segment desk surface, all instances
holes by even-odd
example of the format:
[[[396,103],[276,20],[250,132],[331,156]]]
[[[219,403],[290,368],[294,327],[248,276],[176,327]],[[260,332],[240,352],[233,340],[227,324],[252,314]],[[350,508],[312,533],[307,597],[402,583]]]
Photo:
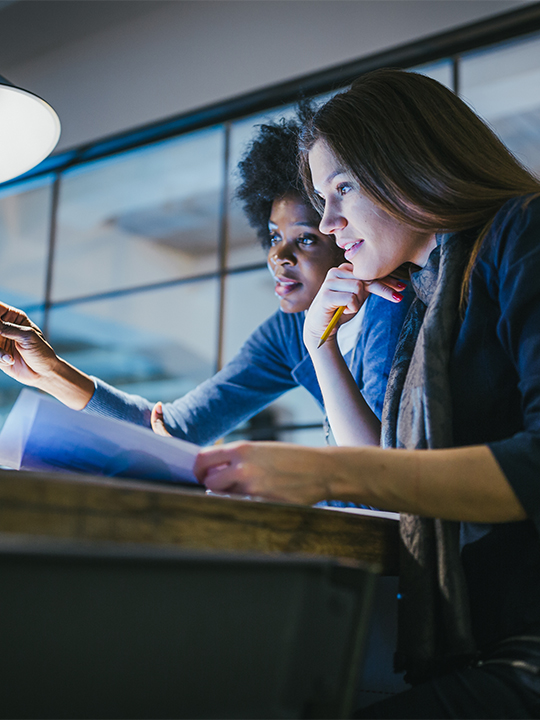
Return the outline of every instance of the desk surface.
[[[320,508],[206,494],[197,489],[52,473],[37,473],[0,470],[0,533],[102,541],[152,543],[196,549],[275,553],[304,553],[360,560],[379,565],[383,574],[397,574],[398,523],[395,518],[371,514],[348,513]]]

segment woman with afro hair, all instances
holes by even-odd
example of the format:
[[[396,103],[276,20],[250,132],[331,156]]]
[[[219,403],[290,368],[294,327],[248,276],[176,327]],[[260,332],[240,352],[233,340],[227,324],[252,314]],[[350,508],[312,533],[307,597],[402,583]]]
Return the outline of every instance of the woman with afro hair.
[[[0,366],[10,377],[49,393],[72,408],[128,421],[202,445],[211,443],[253,416],[285,392],[300,385],[306,388],[322,408],[323,401],[312,363],[303,341],[304,312],[308,309],[330,269],[343,262],[343,254],[332,236],[321,233],[318,227],[321,219],[305,194],[298,172],[298,143],[302,122],[308,110],[300,109],[298,118],[260,126],[258,134],[238,166],[241,183],[237,193],[248,219],[268,253],[268,268],[273,276],[280,309],[255,330],[232,360],[215,375],[184,396],[170,403],[153,403],[139,396],[128,394],[84,373],[57,356],[36,326],[19,310],[0,304],[0,330],[5,345]],[[393,303],[370,294],[371,315],[388,317],[384,333],[366,333],[369,312],[364,319],[364,329],[357,344],[360,317],[348,327],[341,347],[373,413],[376,432],[391,358],[406,308],[399,293],[406,285],[390,278],[387,285],[375,284],[368,290],[386,294]],[[388,349],[381,355],[381,347]]]

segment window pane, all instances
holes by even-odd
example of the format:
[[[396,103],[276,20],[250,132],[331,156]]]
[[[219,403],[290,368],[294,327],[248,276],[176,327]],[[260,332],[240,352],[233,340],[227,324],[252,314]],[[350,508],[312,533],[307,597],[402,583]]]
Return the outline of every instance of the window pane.
[[[128,392],[139,394],[151,400],[171,401],[182,395],[213,374],[215,368],[217,331],[218,280],[188,283],[163,290],[138,293],[115,298],[54,309],[50,312],[50,340],[57,353],[79,368]]]
[[[301,445],[320,447],[326,445],[323,428],[305,429],[301,429],[292,431],[284,432],[281,436],[280,440],[284,442],[288,442]]]
[[[270,274],[266,269],[235,274],[227,277],[226,284],[224,323],[225,336],[224,349],[224,358],[225,362],[231,359],[241,345],[257,327],[272,314],[278,310],[278,301],[274,294],[274,283]],[[271,405],[268,409],[272,414],[271,423],[279,425],[309,424],[322,422],[322,412],[315,400],[304,388],[297,388],[285,394]]]
[[[0,265],[2,269],[0,284],[0,300],[24,309],[44,302],[45,296],[46,271],[48,251],[48,240],[51,208],[52,178],[48,178],[32,181],[12,187],[0,192]],[[37,317],[36,321],[41,323],[41,317]]]
[[[223,128],[219,127],[191,134],[91,164],[66,173],[62,185],[59,210],[53,297],[58,300],[216,271],[219,218],[223,176]]]
[[[324,415],[322,410],[318,404],[308,391],[302,386],[288,392],[269,406],[275,413],[279,425],[283,426],[306,425],[321,425],[321,429],[317,431],[320,435],[321,442],[318,444],[324,444],[324,437],[322,426]],[[281,432],[280,439],[287,442],[301,442],[297,440],[289,439],[290,435],[286,433]]]
[[[321,423],[321,427],[314,427],[294,429],[283,429],[279,427],[272,427],[268,422],[269,418],[272,418],[271,406],[237,430],[233,432],[224,438],[225,442],[230,442],[242,439],[247,440],[289,442],[295,444],[316,447],[321,447],[326,445],[324,430]]]
[[[453,90],[453,65],[451,60],[445,59],[437,62],[415,67],[409,69],[412,71],[429,77],[435,80]]]
[[[274,293],[274,280],[267,269],[230,274],[225,281],[224,329],[224,338],[223,359],[225,363],[234,356],[242,344],[257,327],[271,315],[279,309],[278,299]]]
[[[518,159],[536,173],[540,175],[540,37],[514,42],[465,56],[461,61],[460,79],[461,95],[483,119],[487,121]]]

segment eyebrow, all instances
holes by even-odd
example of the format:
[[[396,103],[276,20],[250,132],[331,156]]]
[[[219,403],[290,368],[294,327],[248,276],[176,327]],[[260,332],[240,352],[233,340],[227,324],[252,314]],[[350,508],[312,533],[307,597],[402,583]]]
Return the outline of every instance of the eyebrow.
[[[334,178],[342,174],[346,174],[348,172],[344,169],[340,168],[338,168],[327,176],[323,182],[323,184],[327,184],[331,183]],[[313,185],[313,189],[315,193],[320,194],[320,190],[319,190],[314,186]]]
[[[329,183],[330,182],[337,176],[342,174],[346,174],[346,170],[341,168],[339,168],[334,171],[326,178],[325,183]]]

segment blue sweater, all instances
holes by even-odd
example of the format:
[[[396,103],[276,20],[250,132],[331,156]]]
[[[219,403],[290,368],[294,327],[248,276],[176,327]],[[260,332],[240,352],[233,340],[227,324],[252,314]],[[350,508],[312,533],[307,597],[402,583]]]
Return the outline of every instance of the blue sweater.
[[[234,358],[218,373],[181,398],[163,406],[165,424],[172,435],[202,445],[211,443],[254,415],[288,390],[302,385],[313,396],[322,408],[323,403],[314,368],[303,342],[304,313],[287,314],[278,311],[260,326],[248,339]],[[368,298],[358,345],[346,358],[356,381],[373,411],[380,419],[387,379],[400,329],[412,296],[412,290],[408,290],[402,302],[396,305],[374,295]],[[112,387],[95,377],[96,391],[86,408],[89,412],[125,420],[149,427],[152,403],[139,396],[127,394]]]

